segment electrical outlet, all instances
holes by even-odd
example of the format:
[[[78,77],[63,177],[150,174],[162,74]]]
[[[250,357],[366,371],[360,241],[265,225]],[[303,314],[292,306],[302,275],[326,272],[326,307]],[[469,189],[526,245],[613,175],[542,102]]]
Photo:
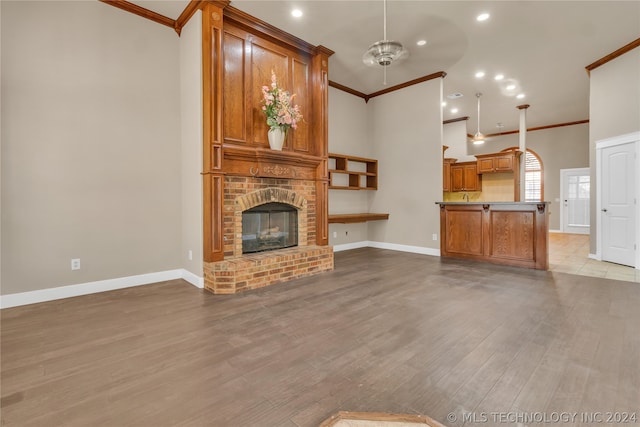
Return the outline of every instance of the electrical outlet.
[[[190,261],[193,260],[193,254],[192,250],[189,250],[188,253],[188,258]]]
[[[432,239],[433,241],[437,241],[438,236],[437,235],[435,232],[433,235],[432,233]]]
[[[79,270],[81,267],[80,259],[71,259],[71,270]]]
[[[333,233],[333,238],[337,238],[337,233],[335,230]]]

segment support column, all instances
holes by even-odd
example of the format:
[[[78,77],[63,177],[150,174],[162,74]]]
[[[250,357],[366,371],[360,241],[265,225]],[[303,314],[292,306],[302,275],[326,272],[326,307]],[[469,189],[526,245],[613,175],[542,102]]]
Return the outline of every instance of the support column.
[[[203,24],[203,169],[203,259],[208,262],[224,260],[223,227],[222,219],[224,178],[223,161],[222,106],[222,77],[223,71],[222,42],[224,7],[228,6],[228,1],[207,2],[204,7],[202,16]]]
[[[516,107],[520,110],[519,127],[519,149],[522,153],[522,159],[519,163],[519,181],[518,179],[519,187],[519,201],[525,201],[525,180],[526,158],[526,139],[527,133],[526,116],[526,112],[530,105],[528,104],[524,104]]]
[[[328,187],[329,183],[328,166],[328,66],[328,59],[334,52],[322,46],[318,46],[317,51],[313,59],[312,64],[315,76],[313,97],[316,110],[315,113],[316,120],[315,127],[312,134],[316,140],[317,155],[323,159],[318,167],[316,175],[316,240],[315,244],[319,246],[324,246],[328,245],[329,236],[328,225]]]

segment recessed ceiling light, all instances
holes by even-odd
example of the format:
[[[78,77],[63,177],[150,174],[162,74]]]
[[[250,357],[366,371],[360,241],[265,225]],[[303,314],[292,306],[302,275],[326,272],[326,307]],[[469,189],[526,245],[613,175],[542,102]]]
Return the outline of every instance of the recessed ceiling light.
[[[495,75],[494,79],[497,81],[502,80],[504,79],[504,75],[502,74],[499,74]]]
[[[298,9],[293,9],[291,13],[292,16],[298,18],[302,16],[303,15],[302,11]]]
[[[521,93],[522,94],[518,94],[516,97],[516,98],[521,99],[523,99],[525,96],[525,94]]]
[[[490,16],[490,14],[488,13],[481,13],[481,14],[477,16],[476,20],[481,22],[487,20]]]
[[[447,95],[447,98],[452,99],[457,99],[463,97],[463,94],[458,92],[454,93],[452,93]]]
[[[506,89],[509,90],[513,90],[517,87],[515,86],[517,85],[511,84],[507,86]]]
[[[423,45],[427,44],[427,41],[426,40],[419,40],[415,43],[419,46],[425,46]]]
[[[450,110],[452,114],[458,113],[459,109],[458,111],[458,108],[453,108]]]
[[[481,71],[479,71],[475,73],[475,77],[477,78],[481,78],[485,76],[485,72]]]

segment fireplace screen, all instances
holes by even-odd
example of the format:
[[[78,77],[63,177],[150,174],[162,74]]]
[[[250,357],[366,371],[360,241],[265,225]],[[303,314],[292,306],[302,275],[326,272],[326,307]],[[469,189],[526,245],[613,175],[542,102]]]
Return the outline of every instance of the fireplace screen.
[[[297,209],[289,205],[280,203],[269,203],[263,205],[257,206],[242,213],[242,249],[243,253],[250,253],[284,248],[298,245],[297,215]]]

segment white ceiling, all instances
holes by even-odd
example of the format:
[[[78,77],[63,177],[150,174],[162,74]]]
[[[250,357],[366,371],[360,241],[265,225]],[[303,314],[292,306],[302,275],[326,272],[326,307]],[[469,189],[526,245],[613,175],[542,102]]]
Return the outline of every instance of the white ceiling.
[[[387,86],[383,85],[382,69],[364,66],[361,58],[369,45],[383,38],[383,0],[329,1],[283,0],[279,1],[234,0],[231,5],[315,45],[323,45],[336,52],[330,59],[329,79],[364,93],[370,93],[439,71],[445,71],[444,95],[460,91],[464,96],[457,100],[448,100],[444,112],[444,120],[469,115],[468,132],[475,133],[477,120],[475,92],[482,92],[481,129],[483,133],[500,132],[496,125],[500,121],[506,130],[517,130],[519,114],[516,105],[530,104],[526,121],[529,127],[583,120],[589,117],[589,79],[584,67],[617,49],[640,37],[640,1],[410,1],[388,0],[387,38],[400,41],[411,54],[406,60],[387,68]],[[138,0],[137,4],[176,19],[188,1],[146,1]],[[487,21],[477,22],[475,18],[481,11],[492,14]],[[295,6],[305,13],[301,18],[293,18],[290,13]],[[478,69],[487,72],[482,80],[473,76]],[[505,79],[499,83],[493,78],[496,73],[504,73]],[[505,90],[507,83],[515,83],[518,89],[511,91]],[[415,42],[420,39],[427,39],[426,47],[418,47]],[[516,93],[525,93],[525,99],[515,99]],[[452,106],[460,110],[456,113],[449,112]]]

